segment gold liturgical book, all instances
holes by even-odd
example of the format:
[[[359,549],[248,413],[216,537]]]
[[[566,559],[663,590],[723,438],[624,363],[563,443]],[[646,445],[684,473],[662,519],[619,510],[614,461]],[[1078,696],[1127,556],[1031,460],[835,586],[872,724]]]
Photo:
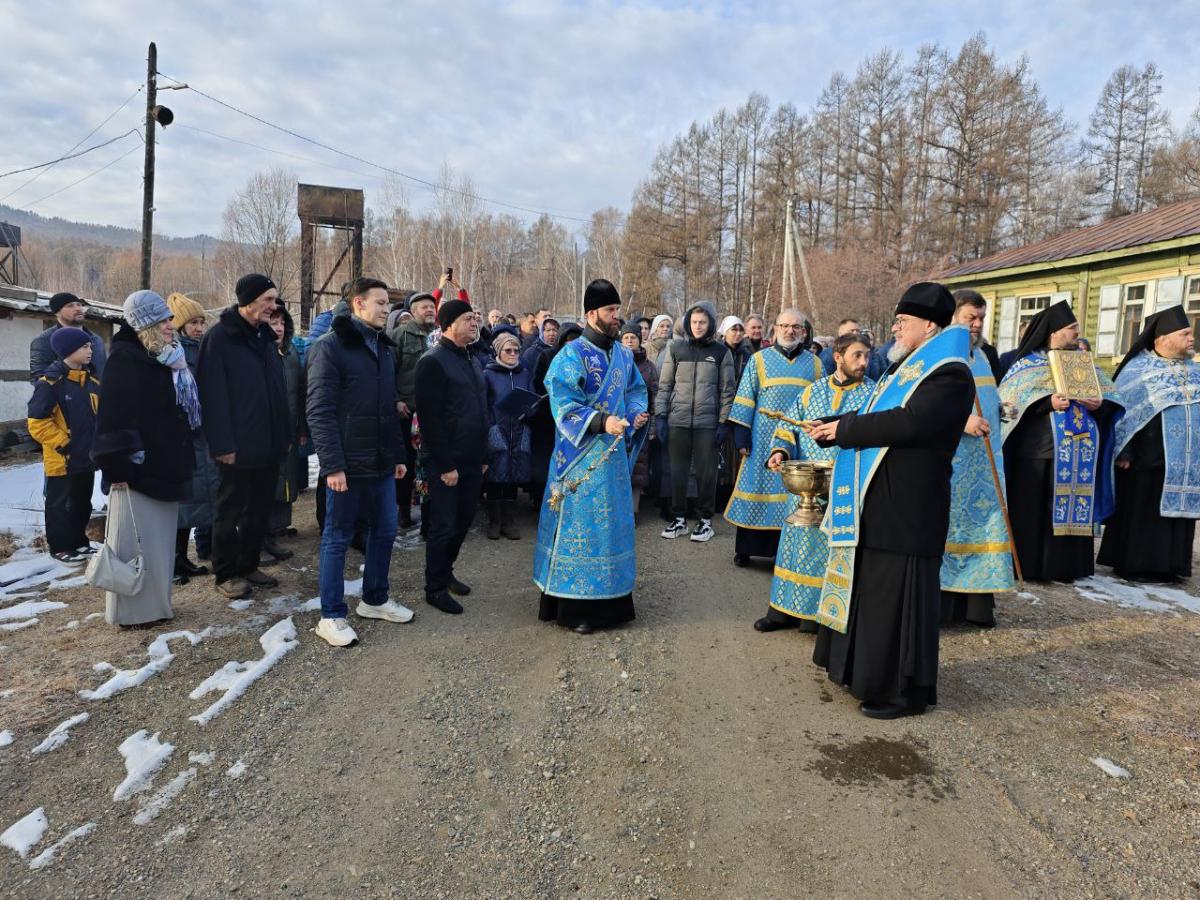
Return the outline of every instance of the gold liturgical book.
[[[1087,351],[1075,350],[1049,350],[1048,354],[1051,371],[1056,392],[1072,400],[1103,400],[1102,393],[1091,353]]]

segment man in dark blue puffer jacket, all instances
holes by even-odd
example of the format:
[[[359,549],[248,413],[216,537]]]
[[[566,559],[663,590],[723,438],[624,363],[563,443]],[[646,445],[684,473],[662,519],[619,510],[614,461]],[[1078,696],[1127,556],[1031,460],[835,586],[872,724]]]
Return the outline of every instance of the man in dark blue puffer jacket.
[[[388,598],[388,573],[397,524],[394,481],[406,474],[396,399],[394,345],[383,331],[389,309],[387,286],[377,279],[359,278],[349,288],[350,315],[333,317],[330,331],[310,346],[306,408],[309,432],[327,487],[326,511],[320,551],[321,618],[315,632],[333,646],[347,646],[358,638],[346,619],[343,574],[347,549],[360,519],[366,523],[366,552],[362,598],[356,609],[357,616],[395,622],[411,622],[412,611]]]

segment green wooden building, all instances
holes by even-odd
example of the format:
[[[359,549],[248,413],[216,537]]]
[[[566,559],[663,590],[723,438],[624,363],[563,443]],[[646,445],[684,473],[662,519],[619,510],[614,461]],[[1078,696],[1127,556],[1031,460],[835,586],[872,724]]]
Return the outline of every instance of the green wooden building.
[[[1200,197],[1072,231],[1037,243],[1005,251],[948,268],[934,277],[952,289],[973,288],[989,300],[986,330],[990,340],[1002,353],[1016,345],[1022,324],[1049,305],[1064,299],[1070,302],[1101,366],[1112,367],[1124,355],[1146,316],[1169,306],[1183,304],[1194,326],[1200,321]]]

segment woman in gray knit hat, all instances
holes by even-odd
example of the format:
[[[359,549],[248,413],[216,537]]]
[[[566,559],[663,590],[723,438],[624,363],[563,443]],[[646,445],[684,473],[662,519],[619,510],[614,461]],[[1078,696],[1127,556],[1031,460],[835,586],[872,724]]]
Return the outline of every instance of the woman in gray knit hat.
[[[124,303],[125,322],[113,337],[111,353],[101,381],[100,408],[92,455],[110,489],[106,541],[120,559],[128,561],[141,554],[144,573],[139,591],[130,595],[106,594],[106,621],[123,626],[147,624],[173,618],[171,598],[178,502],[190,497],[193,462],[191,434],[201,424],[198,392],[171,323],[172,313],[164,300],[154,292],[142,290],[130,295]]]

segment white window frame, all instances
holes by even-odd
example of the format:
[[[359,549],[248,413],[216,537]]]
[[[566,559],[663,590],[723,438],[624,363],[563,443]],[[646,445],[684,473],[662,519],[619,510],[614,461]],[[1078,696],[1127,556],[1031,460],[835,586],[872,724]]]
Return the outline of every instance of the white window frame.
[[[1053,293],[1021,296],[1017,297],[1017,332],[1019,336],[1021,325],[1033,318],[1039,313],[1048,308],[1053,303]],[[1027,301],[1036,305],[1027,306]],[[1037,302],[1044,301],[1044,303]]]
[[[1200,326],[1200,275],[1187,276],[1183,298],[1183,304],[1185,312],[1194,329]]]
[[[1119,352],[1113,355],[1125,355],[1148,315],[1147,311],[1151,302],[1149,282],[1132,282],[1121,285],[1121,299],[1116,347]],[[1137,328],[1131,330],[1127,328],[1129,310],[1134,306],[1138,307],[1140,311]],[[1135,301],[1131,301],[1129,297],[1131,290],[1141,288],[1142,296]]]

